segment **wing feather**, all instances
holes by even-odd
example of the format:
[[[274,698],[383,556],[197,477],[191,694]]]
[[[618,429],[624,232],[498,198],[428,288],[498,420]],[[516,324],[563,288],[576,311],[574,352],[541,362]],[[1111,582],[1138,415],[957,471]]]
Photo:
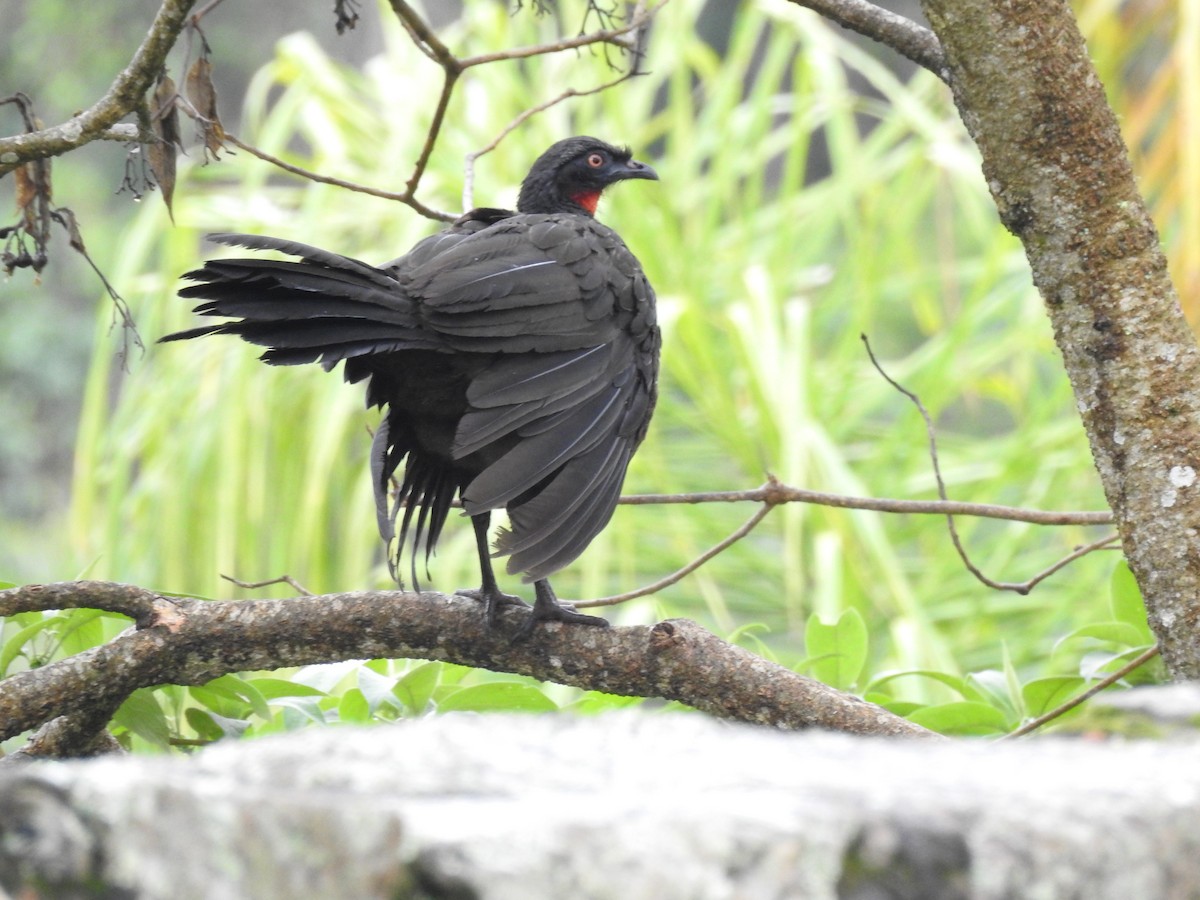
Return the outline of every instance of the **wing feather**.
[[[293,241],[237,234],[212,235],[218,243],[289,254],[293,259],[216,259],[186,276],[194,282],[180,293],[202,301],[196,313],[233,319],[175,334],[170,339],[226,332],[268,348],[262,358],[273,364],[319,362],[328,368],[345,359],[350,380],[372,377],[367,396],[392,407],[372,446],[372,477],[380,535],[433,550],[458,485],[469,515],[507,507],[512,528],[497,539],[497,552],[509,555],[509,572],[522,571],[529,580],[546,577],[578,556],[610,519],[632,454],[643,437],[653,405],[659,339],[653,317],[654,296],[638,264],[615,233],[589,218],[566,215],[518,215],[488,210],[417,244],[407,255],[379,267]],[[445,398],[458,405],[459,378],[465,407],[448,410],[453,437],[450,449],[432,451],[421,435],[445,426],[420,419]],[[397,502],[406,505],[403,515],[386,501],[387,479],[402,461],[406,471]]]

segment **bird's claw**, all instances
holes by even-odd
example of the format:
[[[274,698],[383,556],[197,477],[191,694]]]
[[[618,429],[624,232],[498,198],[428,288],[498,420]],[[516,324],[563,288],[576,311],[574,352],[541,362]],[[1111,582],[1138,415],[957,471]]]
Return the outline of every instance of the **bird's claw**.
[[[525,641],[531,637],[539,622],[556,621],[571,624],[606,627],[610,624],[603,618],[578,612],[573,605],[558,600],[548,588],[544,591],[539,587],[534,607],[530,615],[512,638],[514,643]]]
[[[529,640],[540,622],[558,621],[567,624],[607,627],[609,623],[603,618],[578,612],[572,604],[558,600],[553,591],[545,581],[535,583],[536,599],[529,616],[518,629],[512,639],[514,643]],[[491,629],[497,624],[502,609],[507,606],[530,607],[521,597],[500,591],[498,587],[485,586],[475,589],[464,589],[456,591],[456,596],[462,596],[482,602],[485,608],[485,620]]]
[[[496,588],[489,589],[482,587],[475,589],[464,589],[456,591],[456,596],[462,596],[482,602],[485,608],[485,618],[490,628],[497,623],[501,609],[506,606],[515,606],[528,608],[529,604],[518,596],[505,593]]]

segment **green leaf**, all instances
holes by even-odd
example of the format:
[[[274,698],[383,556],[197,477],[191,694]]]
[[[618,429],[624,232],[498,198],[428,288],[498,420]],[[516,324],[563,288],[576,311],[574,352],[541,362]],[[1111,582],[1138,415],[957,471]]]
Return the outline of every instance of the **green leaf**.
[[[262,697],[269,701],[282,697],[294,696],[299,697],[321,697],[326,696],[325,692],[308,685],[284,679],[268,677],[246,679]]]
[[[1009,721],[1001,710],[987,704],[973,701],[959,701],[950,703],[927,706],[910,713],[909,720],[924,727],[944,734],[959,735],[985,735],[1007,732]]]
[[[344,693],[340,699],[338,706],[338,717],[340,722],[359,724],[371,721],[371,710],[369,704],[362,691],[357,688],[351,688]]]
[[[557,705],[538,688],[528,684],[512,683],[487,683],[463,688],[445,697],[438,705],[440,712],[461,711],[517,711],[540,712],[557,710]]]
[[[283,720],[285,729],[292,730],[310,722],[320,724],[326,724],[329,718],[317,697],[309,696],[280,696],[273,701],[273,705],[280,708],[283,713]]]
[[[210,688],[216,687],[230,692],[248,704],[251,711],[260,718],[268,719],[272,716],[266,699],[252,682],[238,675],[229,674],[209,682],[205,685]]]
[[[6,641],[0,651],[0,676],[5,675],[13,661],[21,654],[26,643],[37,634],[50,627],[60,625],[65,621],[65,617],[61,615],[43,617],[37,613],[38,619],[32,623],[22,628]]]
[[[588,691],[575,702],[566,707],[572,712],[585,715],[602,713],[636,706],[645,702],[645,698],[611,694],[598,691]]]
[[[991,669],[970,673],[964,678],[964,687],[968,690],[964,695],[965,699],[986,704],[1001,710],[1010,718],[1019,718],[1020,714],[1018,707],[1020,700],[1019,683],[1017,686],[1015,695],[1010,694],[1010,679],[1006,673]]]
[[[896,715],[904,717],[910,717],[915,710],[923,708],[924,704],[914,702],[888,699],[889,700],[882,700],[870,701],[876,703]]]
[[[291,680],[313,687],[328,694],[332,694],[353,684],[358,671],[363,664],[355,659],[335,662],[305,666],[291,675]]]
[[[1026,713],[1030,717],[1041,716],[1072,698],[1087,684],[1084,679],[1078,676],[1052,676],[1033,680],[1024,685],[1022,692]]]
[[[67,618],[66,625],[59,631],[60,653],[68,656],[83,652],[104,642],[130,625],[127,618],[91,609],[73,609],[63,613]]]
[[[1073,631],[1056,642],[1055,650],[1070,640],[1087,639],[1127,646],[1143,644],[1147,643],[1145,634],[1129,623],[1117,621],[1090,624]]]
[[[185,716],[186,721],[196,732],[201,740],[214,741],[229,737],[239,737],[249,728],[250,723],[243,719],[228,718],[196,707],[186,709]]]
[[[158,702],[152,689],[144,688],[133,692],[118,709],[113,718],[116,723],[155,746],[165,748],[169,746],[170,730],[166,717]]]
[[[1163,684],[1169,680],[1160,656],[1140,666],[1126,675],[1120,682],[1132,686],[1148,684]],[[1154,646],[1154,641],[1145,645],[1131,648],[1116,656],[1106,668],[1110,672],[1118,669]]]
[[[840,690],[848,690],[855,685],[862,672],[867,656],[867,629],[861,614],[854,608],[847,608],[833,625],[824,624],[816,613],[810,615],[805,628],[805,642],[810,672],[817,679]]]
[[[371,670],[376,674],[386,676],[393,675],[394,669],[394,661],[385,659],[372,659],[363,663],[363,667]]]
[[[251,723],[243,719],[227,718],[214,713],[209,713],[212,719],[223,732],[224,736],[236,738],[240,736],[249,729]]]
[[[382,705],[395,710],[397,698],[392,690],[396,685],[396,679],[382,675],[365,665],[358,671],[358,687],[367,703],[371,714],[375,714]]]
[[[1150,644],[1128,648],[1119,652],[1096,652],[1085,654],[1079,663],[1079,673],[1086,680],[1094,680],[1118,670],[1137,656],[1149,649]],[[1128,674],[1124,680],[1130,683],[1157,683],[1161,678],[1161,674],[1156,678],[1154,661]],[[1161,665],[1161,660],[1157,661]]]
[[[1147,616],[1143,599],[1136,581],[1126,561],[1122,559],[1115,565],[1111,581],[1110,603],[1113,616],[1116,621],[1127,623],[1136,629],[1141,636],[1138,643],[1152,643],[1155,639],[1147,623]]]
[[[265,720],[272,716],[266,697],[253,684],[239,676],[230,674],[217,678],[202,685],[188,688],[193,699],[218,715],[237,720],[247,719],[252,713]]]
[[[971,695],[978,696],[978,692],[966,684],[963,678],[947,673],[934,670],[918,669],[911,669],[902,671],[883,673],[873,679],[867,686],[864,693],[869,693],[878,689],[892,680],[903,677],[917,677],[930,679],[947,687],[965,697]]]
[[[434,691],[438,686],[443,665],[438,662],[430,662],[419,666],[404,675],[392,688],[392,692],[403,704],[409,713],[418,716],[427,710]]]
[[[1002,644],[1003,669],[1006,685],[1006,709],[1014,719],[1021,719],[1025,714],[1025,709],[1021,682],[1010,654],[1008,642],[1006,641]]]
[[[190,707],[185,712],[185,719],[187,723],[196,733],[200,740],[215,741],[225,736],[224,732],[214,719],[210,712],[194,707]]]

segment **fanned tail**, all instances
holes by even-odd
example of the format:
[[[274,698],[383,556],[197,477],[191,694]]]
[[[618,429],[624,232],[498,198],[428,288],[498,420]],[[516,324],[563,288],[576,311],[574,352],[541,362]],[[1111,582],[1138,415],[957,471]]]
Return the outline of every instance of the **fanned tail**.
[[[204,301],[194,309],[198,315],[234,320],[191,328],[160,338],[164,342],[194,338],[211,334],[231,334],[267,349],[261,358],[269,364],[288,365],[318,362],[330,370],[338,361],[362,355],[399,350],[438,350],[441,345],[437,338],[420,328],[414,306],[393,275],[355,259],[287,240],[240,234],[210,234],[215,242],[258,250],[273,250],[299,258],[291,260],[249,258],[212,260],[184,277],[193,282],[179,296]]]

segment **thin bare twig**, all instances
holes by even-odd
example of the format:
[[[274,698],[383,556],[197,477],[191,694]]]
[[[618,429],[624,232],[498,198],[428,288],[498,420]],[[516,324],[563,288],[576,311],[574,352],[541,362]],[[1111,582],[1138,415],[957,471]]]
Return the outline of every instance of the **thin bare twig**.
[[[464,69],[500,61],[526,58],[574,49],[602,43],[615,44],[626,50],[632,49],[633,45],[619,40],[623,37],[639,30],[649,22],[665,4],[668,0],[662,1],[635,14],[625,25],[614,28],[598,30],[574,37],[546,43],[469,57],[458,61],[459,65]]]
[[[204,6],[193,14],[189,19],[190,26],[194,28],[198,28],[201,20],[225,0],[210,0]]]
[[[461,67],[445,68],[443,83],[431,122],[426,135],[426,139],[410,177],[406,184],[406,193],[410,198],[414,197],[420,181],[426,170],[442,128],[453,90],[461,73]]]
[[[985,575],[971,560],[961,540],[952,514],[946,513],[946,520],[952,543],[964,565],[973,576],[986,586],[998,590],[1012,591],[1022,595],[1028,594],[1035,585],[1074,560],[1118,540],[1119,536],[1111,535],[1074,551],[1025,582],[1018,583],[998,582]],[[918,396],[895,381],[883,368],[874,354],[866,335],[862,333],[861,338],[872,365],[887,382],[916,406],[925,423],[929,442],[931,461],[939,497],[944,502],[948,500],[945,484],[941,473],[935,428],[931,416]]]
[[[443,69],[443,84],[425,140],[410,177],[406,183],[406,193],[409,198],[414,197],[437,142],[455,85],[465,67],[437,36],[431,27],[403,0],[390,0],[393,10],[417,45]]]
[[[756,499],[764,505],[744,524],[722,541],[675,572],[655,582],[629,592],[592,600],[572,603],[579,608],[616,605],[633,599],[652,594],[681,580],[751,532],[772,508],[780,504],[795,501],[789,494],[795,490],[773,480],[756,491],[669,495],[638,495],[622,498],[620,502],[632,504],[713,502]],[[1025,582],[1018,584],[997,583],[986,580],[989,586],[1011,590],[1025,594],[1040,582],[1076,559],[1107,546],[1119,540],[1119,535],[1110,534],[1094,542],[1076,549]],[[943,500],[928,512],[944,513],[949,506],[976,506],[971,504],[955,504]],[[1010,510],[1017,514],[1035,513],[1038,511]],[[989,513],[998,508],[988,508]],[[843,500],[855,498],[837,498]]]
[[[547,54],[603,42],[610,43],[641,28],[651,19],[662,3],[648,9],[639,9],[627,24],[618,28],[604,29],[569,39],[460,59],[442,42],[433,29],[405,0],[389,0],[393,11],[418,48],[443,69],[443,80],[431,121],[412,171],[402,192],[385,191],[319,174],[287,162],[226,132],[229,142],[259,158],[295,175],[314,181],[403,203],[427,218],[448,222],[453,221],[457,215],[431,208],[415,198],[441,133],[454,89],[462,73],[469,68],[494,62]],[[473,195],[473,160],[493,148],[507,133],[534,114],[571,96],[582,96],[610,88],[632,76],[636,70],[636,66],[619,78],[591,90],[571,91],[518,117],[491,145],[468,158],[464,197]]]
[[[393,11],[420,49],[436,62],[444,68],[461,68],[461,64],[450,50],[438,37],[436,33],[410,5],[402,0],[389,0]]]
[[[764,503],[749,520],[723,540],[675,572],[653,583],[625,593],[587,601],[573,602],[573,607],[584,608],[616,605],[636,598],[656,593],[666,587],[678,582],[751,532],[775,506],[770,503]]]
[[[661,494],[628,495],[620,498],[619,503],[626,505],[692,504],[722,502],[772,502],[777,504],[796,502],[840,508],[903,514],[964,515],[1052,526],[1112,524],[1113,518],[1110,511],[1046,511],[990,504],[972,503],[948,500],[909,500],[857,497],[802,489],[776,482],[770,482],[762,487],[750,490]]]
[[[410,195],[408,191],[398,193],[383,190],[323,175],[287,162],[242,140],[235,135],[227,131],[224,136],[229,142],[262,160],[270,163],[285,171],[306,179],[385,199],[403,203],[427,218],[449,222],[458,217],[454,214],[434,209],[425,205]]]
[[[402,192],[387,191],[320,174],[285,161],[227,132],[222,135],[229,143],[285,171],[308,180],[403,203],[421,215],[434,220],[452,223],[458,215],[430,207],[417,199],[416,195],[440,136],[458,78],[469,68],[500,61],[548,54],[600,43],[614,43],[637,52],[637,41],[630,48],[620,39],[643,28],[667,0],[649,8],[639,4],[625,25],[547,43],[458,59],[421,15],[406,0],[389,0],[393,11],[417,47],[443,70],[443,80],[434,111],[421,148]],[[466,195],[470,196],[473,159],[489,150],[514,127],[534,114],[570,96],[582,96],[612,87],[636,73],[636,64],[621,77],[591,90],[570,92],[519,117],[493,144],[469,159]],[[193,26],[222,0],[212,0],[187,20]]]
[[[112,318],[110,324],[110,329],[120,324],[121,330],[121,347],[117,355],[122,368],[126,370],[131,349],[136,348],[144,353],[145,346],[136,325],[135,320],[126,300],[114,287],[86,250],[79,225],[73,211],[64,207],[52,211],[52,218],[66,229],[68,233],[70,246],[83,257],[101,282],[112,303]]]
[[[1023,582],[1017,583],[995,582],[985,577],[984,583],[996,589],[1013,591],[1022,595],[1026,595],[1039,583],[1074,561],[1093,552],[1103,549],[1112,549],[1112,545],[1117,544],[1120,539],[1119,534],[1112,533],[1094,542],[1078,547],[1074,550],[1040,572]]]
[[[1127,664],[1072,699],[997,740],[1007,740],[1024,736],[1034,731],[1051,721],[1060,717],[1118,681],[1147,662],[1159,655],[1160,649],[1157,644],[1136,657]]]
[[[393,11],[417,47],[443,70],[442,87],[422,146],[402,194],[395,197],[430,218],[442,218],[414,199],[438,141],[455,87],[460,77],[467,69],[496,62],[540,56],[596,44],[615,44],[637,55],[638,41],[628,42],[621,39],[638,32],[648,23],[667,0],[662,0],[650,9],[639,4],[626,24],[613,28],[601,29],[571,38],[464,58],[457,57],[437,35],[433,28],[404,0],[389,0]],[[464,198],[473,197],[473,162],[484,150],[468,158]],[[636,72],[636,64],[624,76],[603,87],[590,91],[567,94],[542,107],[547,108],[567,96],[580,96],[613,86]],[[498,137],[493,146],[513,127],[541,110],[535,109],[515,122]]]
[[[232,576],[221,574],[221,578],[243,588],[250,589],[257,589],[278,584],[288,584],[302,596],[314,596],[313,592],[310,591],[290,575],[286,574],[270,579],[253,582],[244,581]]]

